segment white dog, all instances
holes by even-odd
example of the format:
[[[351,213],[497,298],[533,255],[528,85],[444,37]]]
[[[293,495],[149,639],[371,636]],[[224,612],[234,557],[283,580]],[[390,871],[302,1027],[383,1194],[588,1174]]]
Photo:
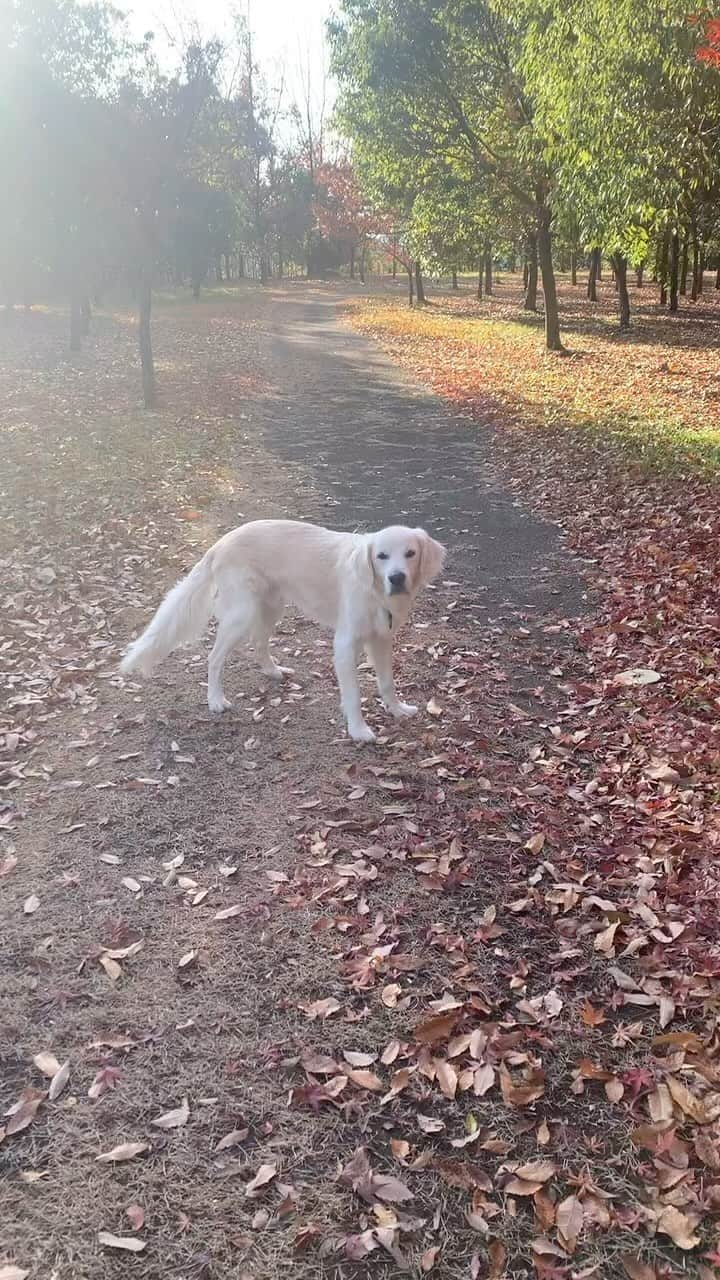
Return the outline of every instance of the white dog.
[[[218,620],[217,636],[208,663],[208,704],[211,711],[222,711],[230,706],[223,693],[222,678],[225,660],[238,642],[252,641],[264,673],[279,680],[293,671],[279,666],[270,654],[269,637],[287,604],[296,605],[307,617],[334,630],[334,663],[349,734],[357,742],[372,742],[375,736],[363,717],[356,663],[363,647],[374,667],[380,694],[387,709],[396,717],[415,715],[416,707],[397,700],[392,673],[392,642],[395,633],[407,618],[418,590],[438,575],[444,563],[445,549],[423,530],[392,526],[368,535],[334,532],[318,526],[285,520],[259,520],[240,526],[217,541],[189,574],[168,593],[147,629],[130,645],[120,670],[148,673],[178,645],[199,638],[213,614]]]

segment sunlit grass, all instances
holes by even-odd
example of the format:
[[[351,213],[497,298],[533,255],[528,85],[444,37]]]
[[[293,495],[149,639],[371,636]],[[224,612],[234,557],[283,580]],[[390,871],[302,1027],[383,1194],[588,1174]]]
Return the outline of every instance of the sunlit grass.
[[[467,315],[470,302],[466,299],[418,309],[376,298],[359,301],[352,309],[353,324],[372,335],[430,383],[435,390],[481,413],[492,402],[506,407],[510,425],[589,433],[595,441],[610,442],[648,469],[675,469],[708,472],[720,470],[720,430],[714,424],[720,404],[720,369],[710,333],[707,346],[690,346],[670,345],[656,319],[646,321],[640,341],[620,337],[604,315],[594,317],[592,331],[570,334],[571,351],[564,357],[544,352],[539,324],[508,316]]]

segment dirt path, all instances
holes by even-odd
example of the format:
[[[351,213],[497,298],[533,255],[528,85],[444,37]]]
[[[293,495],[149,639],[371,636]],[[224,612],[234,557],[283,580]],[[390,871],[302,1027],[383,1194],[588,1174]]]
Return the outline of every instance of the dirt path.
[[[548,981],[543,959],[558,946],[554,920],[525,940],[505,907],[526,875],[522,810],[509,818],[507,804],[575,659],[567,618],[582,608],[582,585],[554,529],[524,512],[498,481],[489,445],[341,323],[331,289],[292,288],[268,298],[165,310],[156,321],[166,407],[151,419],[133,412],[127,373],[131,333],[109,317],[79,364],[66,362],[53,315],[18,320],[3,378],[12,396],[6,436],[10,514],[4,597],[9,667],[2,820],[3,993],[0,998],[3,1111],[23,1096],[33,1119],[1,1145],[0,1254],[42,1279],[105,1280],[112,1276],[236,1277],[398,1275],[421,1262],[451,1280],[503,1245],[513,1277],[529,1274],[533,1225],[491,1190],[503,1158],[530,1159],[544,1113],[514,1111],[513,1087],[538,1100]],[[238,656],[227,674],[234,710],[218,721],[204,707],[204,646],[169,661],[149,688],[116,676],[117,653],[169,584],[220,530],[260,514],[290,514],[345,528],[405,520],[424,524],[450,547],[447,575],[403,638],[398,664],[402,692],[432,709],[409,728],[383,723],[368,683],[371,720],[388,730],[376,749],[358,752],[342,734],[327,637],[302,621],[286,619],[276,645],[298,670],[296,680],[278,692]],[[440,1035],[411,1031],[439,1007],[446,1032],[486,1028],[490,1083],[457,1078],[469,1042],[440,1049]],[[545,1063],[555,1158],[607,1124],[601,1107],[562,1121]],[[44,1051],[70,1066],[69,1082],[52,1101],[33,1057]],[[127,1142],[147,1144],[133,1159],[97,1164],[97,1156]],[[135,1256],[100,1243],[102,1231],[146,1242]],[[357,1163],[343,1181],[336,1174],[364,1145],[377,1181]],[[535,1016],[510,1011],[516,994],[540,997]],[[185,1100],[190,1108],[166,1128],[153,1122]],[[461,1145],[479,1129],[482,1139],[467,1162]],[[262,1165],[269,1185],[247,1188]]]

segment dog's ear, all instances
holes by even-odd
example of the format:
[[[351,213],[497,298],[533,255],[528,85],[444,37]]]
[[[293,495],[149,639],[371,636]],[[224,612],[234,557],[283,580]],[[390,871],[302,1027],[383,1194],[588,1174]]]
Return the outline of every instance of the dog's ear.
[[[418,537],[420,544],[419,580],[422,585],[426,585],[435,579],[443,569],[446,553],[445,547],[434,539],[423,529],[416,529],[414,534]]]
[[[376,587],[376,580],[377,574],[374,553],[373,534],[366,534],[356,548],[354,555],[354,561],[360,581],[372,588]]]

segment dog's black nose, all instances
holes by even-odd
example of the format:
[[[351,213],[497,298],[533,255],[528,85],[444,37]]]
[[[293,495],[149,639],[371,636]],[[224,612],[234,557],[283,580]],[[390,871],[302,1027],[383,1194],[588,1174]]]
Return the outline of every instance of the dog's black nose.
[[[401,588],[405,585],[406,579],[406,575],[404,571],[395,571],[389,575],[388,580],[393,588]]]

